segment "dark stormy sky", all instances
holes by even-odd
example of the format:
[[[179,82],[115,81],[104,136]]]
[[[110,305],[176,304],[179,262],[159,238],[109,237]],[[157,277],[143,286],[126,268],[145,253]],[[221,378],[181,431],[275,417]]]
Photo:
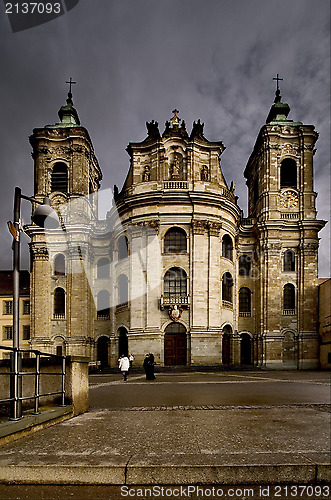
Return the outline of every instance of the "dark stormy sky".
[[[129,166],[128,156],[125,150],[127,143],[141,141],[146,137],[145,122],[153,119],[159,122],[161,131],[176,106],[190,133],[193,121],[199,118],[205,123],[205,136],[212,141],[222,140],[226,147],[221,164],[228,183],[234,180],[241,208],[247,213],[247,195],[243,172],[259,131],[273,102],[276,84],[273,80],[277,73],[284,79],[280,84],[283,100],[291,106],[289,118],[314,125],[320,134],[315,157],[315,189],[318,193],[317,204],[319,219],[329,219],[330,193],[330,14],[328,0],[80,0],[76,6],[64,15],[43,25],[13,33],[2,2],[0,6],[1,94],[1,177],[0,192],[1,214],[0,269],[11,268],[11,239],[6,223],[12,216],[13,195],[16,184],[27,195],[33,195],[33,165],[28,138],[34,128],[58,122],[58,108],[65,103],[67,88],[66,82],[71,76],[77,83],[73,88],[74,102],[82,124],[88,129],[103,173],[102,189],[106,190],[116,184],[121,187]],[[320,276],[330,276],[329,259],[329,224],[321,231]],[[22,267],[28,267],[28,237],[22,237]],[[29,202],[23,201],[24,222],[28,221],[30,214]]]

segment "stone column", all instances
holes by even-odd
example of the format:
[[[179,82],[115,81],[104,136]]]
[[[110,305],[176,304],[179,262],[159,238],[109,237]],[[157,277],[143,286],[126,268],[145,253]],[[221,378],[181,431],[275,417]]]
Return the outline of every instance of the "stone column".
[[[32,241],[30,245],[30,250],[32,255],[33,265],[31,276],[31,288],[30,292],[31,304],[31,331],[32,347],[44,351],[51,352],[50,346],[51,326],[51,321],[53,309],[51,287],[51,266],[49,259],[47,247],[45,242],[40,242]]]

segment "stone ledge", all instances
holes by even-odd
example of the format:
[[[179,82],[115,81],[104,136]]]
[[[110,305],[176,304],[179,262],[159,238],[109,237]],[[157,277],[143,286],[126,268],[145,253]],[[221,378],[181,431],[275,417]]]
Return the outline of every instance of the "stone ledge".
[[[48,409],[41,408],[41,412],[36,415],[32,414],[23,416],[23,418],[15,421],[10,420],[0,423],[0,445],[6,444],[21,437],[25,436],[60,422],[73,416],[74,412],[72,404],[67,406]]]
[[[95,485],[151,485],[224,484],[238,485],[243,484],[326,484],[330,477],[330,464],[322,459],[319,464],[305,456],[290,456],[281,462],[278,454],[267,456],[263,459],[256,457],[248,463],[248,455],[239,456],[225,455],[194,455],[178,454],[174,456],[146,456],[146,457],[114,455],[105,456],[102,464],[94,465],[89,465],[82,460],[81,463],[61,465],[52,464],[46,465],[6,465],[0,466],[0,484],[38,484]]]

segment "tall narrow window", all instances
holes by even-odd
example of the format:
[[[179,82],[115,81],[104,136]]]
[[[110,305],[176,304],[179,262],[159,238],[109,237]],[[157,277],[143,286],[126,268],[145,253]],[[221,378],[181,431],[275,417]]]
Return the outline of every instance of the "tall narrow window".
[[[226,235],[223,236],[222,243],[222,257],[232,260],[233,256],[233,245],[232,240],[230,236],[226,234]]]
[[[251,272],[251,257],[248,255],[240,255],[239,260],[239,276],[250,276]]]
[[[293,284],[287,284],[284,286],[283,299],[283,314],[288,315],[296,314],[295,313],[295,288]]]
[[[30,338],[30,325],[23,325],[23,340],[29,340]]]
[[[239,291],[239,315],[242,316],[246,317],[247,316],[251,316],[251,293],[250,289],[246,287],[242,287]]]
[[[164,253],[187,253],[187,240],[186,233],[183,229],[175,227],[177,228],[172,228],[168,230],[164,238]]]
[[[295,271],[295,254],[293,250],[286,250],[284,253],[284,272],[291,272]]]
[[[187,276],[185,271],[182,268],[174,267],[167,271],[164,277],[164,296],[170,298],[175,299],[176,297],[185,296],[187,295]]]
[[[292,159],[288,158],[286,158],[281,162],[280,183],[281,188],[291,187],[292,188],[297,188],[297,169],[296,162]]]
[[[23,300],[23,315],[29,315],[30,313],[30,300]]]
[[[9,301],[4,301],[4,314],[7,315],[12,315],[13,313],[13,301],[11,300]]]
[[[51,177],[51,190],[52,192],[59,191],[57,192],[67,193],[68,189],[68,172],[67,167],[65,163],[59,162],[54,165]]]
[[[230,273],[228,272],[227,272],[223,274],[222,281],[222,300],[228,302],[232,303],[233,301],[232,297],[233,279]]]
[[[110,295],[108,291],[106,290],[102,290],[98,292],[97,299],[97,318],[100,319],[109,319],[110,315]]]
[[[110,262],[108,258],[100,258],[97,262],[97,279],[106,279],[110,277]]]
[[[65,291],[61,288],[56,288],[55,292],[54,293],[54,318],[57,319],[63,319],[65,316]]]
[[[6,340],[12,340],[13,338],[13,326],[9,325],[11,326],[4,326],[3,329],[3,339]]]
[[[120,260],[124,259],[128,257],[128,241],[127,237],[123,235],[118,240],[118,260]]]
[[[253,200],[254,206],[256,205],[259,197],[259,181],[258,177],[257,177],[254,182],[253,189]]]
[[[57,254],[54,260],[54,274],[57,275],[65,275],[65,258],[63,254]]]
[[[128,302],[129,298],[128,289],[128,279],[126,275],[122,274],[118,277],[118,296],[119,304],[125,303]]]

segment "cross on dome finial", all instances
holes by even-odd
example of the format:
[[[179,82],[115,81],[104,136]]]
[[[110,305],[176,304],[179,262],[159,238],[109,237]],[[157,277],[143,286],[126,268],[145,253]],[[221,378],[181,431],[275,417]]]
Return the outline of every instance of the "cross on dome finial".
[[[279,81],[283,81],[283,78],[280,78],[278,72],[276,78],[274,78],[272,79],[277,81],[277,92],[279,89]]]
[[[279,86],[279,81],[283,81],[283,78],[280,78],[278,72],[276,78],[274,78],[272,79],[277,81],[277,83],[276,96],[274,102],[280,102],[281,98]]]
[[[72,85],[75,84],[76,84],[76,82],[72,80],[71,76],[69,81],[66,81],[67,84],[69,84],[69,89],[68,96],[69,100],[72,100],[72,94],[71,89],[72,91]]]
[[[174,115],[170,120],[173,124],[174,125],[178,125],[181,120],[182,119],[177,116],[177,114],[180,112],[175,108],[172,112]]]

